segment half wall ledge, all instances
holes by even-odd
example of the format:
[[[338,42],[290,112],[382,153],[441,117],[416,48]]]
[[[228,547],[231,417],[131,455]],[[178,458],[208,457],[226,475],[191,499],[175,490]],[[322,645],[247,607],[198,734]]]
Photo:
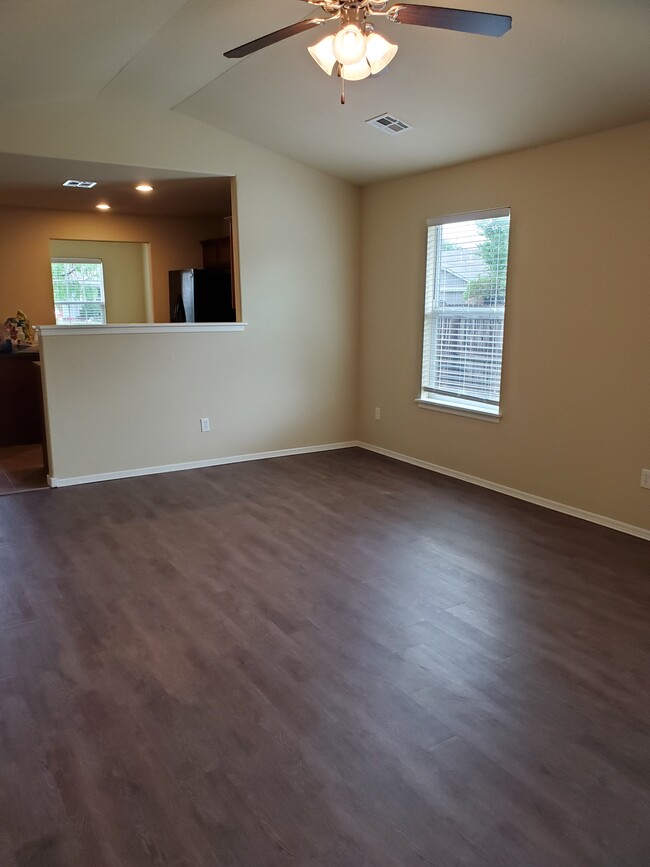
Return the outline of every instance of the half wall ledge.
[[[236,332],[244,331],[248,323],[244,322],[226,323],[149,323],[127,324],[87,325],[51,325],[37,326],[36,329],[40,337],[49,337],[77,335],[105,335],[128,334],[158,334]]]

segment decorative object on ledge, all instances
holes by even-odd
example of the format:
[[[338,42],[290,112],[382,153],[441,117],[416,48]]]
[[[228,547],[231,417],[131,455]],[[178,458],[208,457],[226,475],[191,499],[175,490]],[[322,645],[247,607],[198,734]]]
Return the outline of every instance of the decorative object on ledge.
[[[15,316],[7,318],[3,323],[0,341],[5,345],[2,351],[9,352],[25,347],[28,347],[34,344],[36,340],[35,332],[29,320],[23,311],[18,310]]]

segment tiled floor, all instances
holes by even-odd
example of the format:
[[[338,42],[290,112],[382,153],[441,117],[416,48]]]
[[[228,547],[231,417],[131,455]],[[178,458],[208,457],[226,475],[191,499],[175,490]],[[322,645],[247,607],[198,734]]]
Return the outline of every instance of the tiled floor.
[[[40,444],[35,444],[0,448],[0,496],[10,494],[35,490],[47,487],[46,474],[43,462],[42,448]]]

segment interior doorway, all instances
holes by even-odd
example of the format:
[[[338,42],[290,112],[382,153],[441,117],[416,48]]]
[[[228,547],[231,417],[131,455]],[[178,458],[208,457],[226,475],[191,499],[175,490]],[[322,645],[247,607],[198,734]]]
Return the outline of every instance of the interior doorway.
[[[139,323],[152,321],[152,293],[149,243],[133,241],[113,241],[50,239],[50,253],[54,304],[56,324],[76,324]]]

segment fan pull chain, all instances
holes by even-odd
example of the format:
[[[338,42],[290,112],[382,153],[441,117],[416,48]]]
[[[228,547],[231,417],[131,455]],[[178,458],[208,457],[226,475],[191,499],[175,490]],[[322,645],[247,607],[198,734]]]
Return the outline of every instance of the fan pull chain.
[[[346,101],[345,92],[345,80],[342,74],[342,67],[340,63],[338,66],[338,74],[340,79],[341,85],[340,101],[341,105],[345,105]]]

